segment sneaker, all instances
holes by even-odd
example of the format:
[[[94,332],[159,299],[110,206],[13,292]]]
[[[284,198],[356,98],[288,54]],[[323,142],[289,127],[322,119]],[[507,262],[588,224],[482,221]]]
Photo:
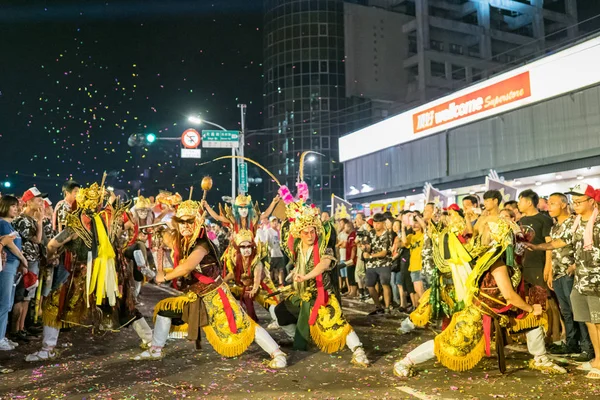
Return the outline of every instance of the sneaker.
[[[585,351],[582,351],[579,355],[573,358],[574,361],[579,362],[588,362],[594,359],[595,357],[594,353],[589,352]]]
[[[6,341],[15,348],[19,346],[19,344],[7,338],[5,338]]]
[[[11,345],[5,337],[4,339],[0,340],[0,351],[9,351],[14,350],[14,346]]]
[[[280,328],[279,327],[279,325],[277,321],[272,321],[267,327],[266,329],[268,330],[272,330]]]
[[[369,297],[370,298],[365,299],[365,301],[364,302],[368,304],[374,304],[374,300],[373,299]]]
[[[369,316],[382,315],[384,314],[384,309],[378,308],[380,309],[377,309],[373,311],[368,314]]]
[[[384,310],[384,314],[386,315],[390,315],[391,313],[391,308],[385,308]]]
[[[560,345],[553,344],[547,347],[547,349],[550,354],[559,355],[578,354],[581,352],[576,350],[574,350],[567,347],[565,343],[561,343]]]
[[[40,333],[33,331],[29,329],[25,329],[20,332],[22,332],[26,335],[24,336],[36,338],[40,336]]]

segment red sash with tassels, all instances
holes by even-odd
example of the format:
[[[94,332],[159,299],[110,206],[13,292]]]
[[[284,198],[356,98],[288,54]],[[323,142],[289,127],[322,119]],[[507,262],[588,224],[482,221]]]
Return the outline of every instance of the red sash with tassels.
[[[223,289],[220,286],[217,290],[220,297],[227,317],[229,328],[232,334],[237,334],[237,327],[235,319],[231,305],[227,296]],[[215,284],[217,282],[215,280],[209,277],[198,272],[194,271],[193,276],[201,283],[207,285]],[[177,268],[179,261],[179,249],[174,245],[174,268]],[[176,280],[172,280],[173,288],[178,289],[178,285],[176,284]]]
[[[328,302],[328,294],[324,289],[322,273],[315,277],[317,292],[317,296],[309,318],[309,325],[315,325],[320,307],[325,306]],[[313,258],[315,267],[319,264],[320,260],[318,240],[316,240],[313,246]],[[294,238],[290,234],[288,240],[288,247],[295,256],[294,243]]]

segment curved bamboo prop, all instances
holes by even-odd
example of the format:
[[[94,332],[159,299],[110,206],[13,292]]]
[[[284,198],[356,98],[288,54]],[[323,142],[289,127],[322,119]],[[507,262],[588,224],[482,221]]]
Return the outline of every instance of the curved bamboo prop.
[[[303,172],[304,166],[304,160],[307,155],[313,153],[311,154],[316,154],[324,157],[324,154],[319,153],[314,151],[306,151],[302,153],[300,157],[299,170],[299,180],[300,182],[304,181],[303,176],[304,170]]]
[[[251,159],[245,157],[239,156],[223,156],[212,160],[215,161],[226,159],[241,159],[245,161],[249,162],[257,166],[267,173],[276,183],[278,186],[282,186],[278,180],[273,174],[260,164],[257,162]]]

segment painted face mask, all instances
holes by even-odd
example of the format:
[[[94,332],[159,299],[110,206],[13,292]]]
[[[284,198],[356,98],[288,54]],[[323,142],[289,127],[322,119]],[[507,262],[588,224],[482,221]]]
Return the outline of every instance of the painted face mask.
[[[248,208],[246,207],[240,207],[239,209],[239,213],[240,217],[244,218],[248,216]]]
[[[240,246],[240,252],[242,256],[247,257],[251,256],[252,250],[251,246],[248,244],[249,245],[244,245]]]
[[[148,217],[149,211],[148,209],[141,209],[137,210],[138,217],[143,220],[144,220]]]
[[[178,224],[179,234],[180,232],[181,236],[186,237],[193,235],[194,229],[194,223],[193,219],[188,221],[183,221]]]

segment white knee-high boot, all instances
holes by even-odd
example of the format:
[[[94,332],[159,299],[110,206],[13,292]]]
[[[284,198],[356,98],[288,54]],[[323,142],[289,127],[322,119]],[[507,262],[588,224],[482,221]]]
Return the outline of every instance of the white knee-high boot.
[[[144,345],[148,344],[152,341],[153,335],[152,330],[145,319],[146,318],[141,318],[133,322],[132,326],[135,331],[139,337],[142,341]]]
[[[43,325],[43,331],[42,350],[51,351],[56,347],[60,331],[60,329]]]
[[[296,324],[289,324],[291,325],[281,326],[280,325],[281,328],[286,334],[290,339],[294,339],[296,328]]]
[[[142,282],[134,281],[134,286],[135,292],[134,294],[137,302],[137,299],[140,293],[142,285]]]
[[[529,365],[530,368],[553,374],[565,374],[567,371],[562,367],[553,362],[546,354],[545,340],[545,333],[541,326],[526,333],[528,351],[534,356],[534,359],[530,360]]]
[[[258,325],[256,325],[255,332],[255,342],[265,351],[269,354],[272,360],[268,365],[272,368],[283,368],[287,366],[286,354],[281,351],[278,345],[265,329]]]
[[[166,343],[169,333],[171,325],[171,319],[163,316],[157,315],[154,330],[151,341],[152,345],[149,349],[134,357],[132,359],[137,361],[144,360],[155,360],[163,358],[162,349]]]
[[[56,347],[60,331],[58,328],[48,326],[44,326],[43,330],[42,349],[34,353],[27,355],[25,359],[27,362],[31,362],[42,361],[52,359],[58,355],[54,352],[54,348]]]
[[[360,366],[367,367],[371,364],[370,363],[364,351],[363,346],[355,331],[353,330],[346,336],[346,344],[351,351],[353,352],[352,363]]]
[[[405,377],[411,376],[413,371],[412,368],[413,366],[427,361],[435,358],[434,347],[434,341],[430,340],[422,344],[409,353],[403,359],[399,361],[394,364],[394,373],[396,376]]]
[[[278,325],[277,318],[275,312],[275,305],[271,305],[268,310],[272,319],[272,321],[267,327],[267,329],[275,329],[279,328],[279,323]]]
[[[171,319],[163,316],[157,315],[153,334],[152,341],[152,346],[157,348],[161,348],[165,346],[169,333],[171,325]]]

